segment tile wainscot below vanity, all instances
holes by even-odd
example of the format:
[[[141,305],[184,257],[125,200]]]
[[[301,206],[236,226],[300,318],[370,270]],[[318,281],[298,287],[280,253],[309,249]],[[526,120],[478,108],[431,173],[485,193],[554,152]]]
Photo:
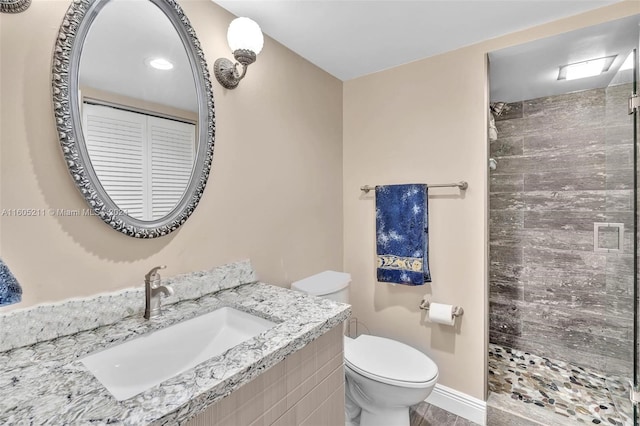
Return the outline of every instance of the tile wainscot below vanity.
[[[0,316],[0,424],[70,424],[163,425],[186,424],[192,426],[212,424],[277,425],[344,424],[344,385],[342,324],[350,315],[350,306],[257,282],[249,261],[244,261],[201,272],[164,279],[175,291],[174,295],[163,300],[163,314],[151,320],[144,320],[144,289],[138,288],[88,299],[76,300],[11,312]],[[210,312],[222,307],[231,307],[271,321],[277,325],[213,358],[123,401],[117,401],[80,360],[90,354]]]

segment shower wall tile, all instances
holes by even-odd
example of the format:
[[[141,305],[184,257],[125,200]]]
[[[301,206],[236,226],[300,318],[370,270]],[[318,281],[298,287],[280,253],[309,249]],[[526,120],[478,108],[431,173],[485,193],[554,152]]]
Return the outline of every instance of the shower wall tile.
[[[498,229],[490,229],[490,247],[501,246],[514,246],[521,245],[524,240],[523,228],[515,228],[503,227]]]
[[[523,345],[519,336],[512,335],[507,333],[503,333],[498,331],[499,324],[497,324],[492,320],[490,311],[490,322],[489,339],[490,343],[496,344],[512,348],[516,348],[527,351],[531,350]],[[542,354],[543,352],[539,351],[534,353]]]
[[[569,303],[577,303],[583,300],[592,307],[605,302],[597,299],[604,299],[606,295],[606,255],[587,251],[551,250],[532,248],[524,248],[524,279],[526,280],[525,301],[535,301],[535,297],[539,297],[541,303],[550,299],[551,304],[555,300],[558,304]]]
[[[505,333],[514,336],[520,336],[522,332],[522,322],[519,315],[519,305],[513,302],[508,303],[494,302],[490,302],[490,323],[494,330],[501,333]]]
[[[521,137],[524,133],[524,127],[525,121],[521,118],[519,119],[515,119],[500,121],[496,121],[496,127],[498,131],[499,139],[500,139],[512,136],[516,136]]]
[[[633,208],[633,190],[608,190],[605,192],[606,196],[606,211],[627,211],[631,212]]]
[[[533,115],[527,114],[525,105],[525,116],[524,120],[525,132],[532,132],[532,129],[540,129],[545,132],[564,131],[567,129],[582,129],[586,128],[593,129],[597,129],[603,127],[604,121],[604,105],[589,105],[580,110],[568,111],[561,108],[555,109],[546,109],[541,113]]]
[[[589,170],[580,170],[570,174],[565,171],[558,171],[534,173],[528,173],[524,175],[524,184],[528,191],[564,191],[587,190],[606,190],[607,176],[604,165],[592,168]]]
[[[491,247],[508,246],[519,246],[514,249],[533,248],[559,250],[582,251],[593,252],[593,224],[590,231],[575,232],[569,231],[553,231],[538,229],[504,228],[490,231]],[[629,245],[631,241],[625,240]]]
[[[603,273],[595,274],[581,274],[571,275],[566,273],[561,276],[549,276],[529,277],[525,278],[525,293],[524,298],[526,302],[539,304],[557,308],[570,308],[583,307],[588,314],[606,314],[608,301],[606,295],[606,278]]]
[[[522,238],[522,247],[526,249],[529,248],[536,248],[560,250],[583,251],[593,251],[593,225],[590,232],[584,231],[578,232],[574,231],[556,230],[550,233],[548,230],[534,229],[524,229],[521,234]]]
[[[523,110],[526,127],[525,131],[558,131],[563,132],[569,129],[600,128],[604,127],[605,119],[605,89],[600,89],[592,90],[525,101]]]
[[[583,231],[589,232],[591,239],[592,250],[593,248],[593,236],[594,222],[608,222],[610,216],[605,212],[577,211],[526,211],[524,214],[524,228],[537,229],[548,234],[555,235],[555,233],[549,233],[548,230]]]
[[[606,189],[617,190],[633,190],[633,180],[634,172],[633,168],[620,168],[616,169],[607,171],[606,180]]]
[[[606,101],[605,116],[608,126],[633,126],[633,117],[628,115],[628,98],[633,92],[633,88],[631,83],[628,83],[609,87],[606,92]]]
[[[585,120],[579,112],[586,108],[596,106],[601,108],[604,107],[604,102],[606,94],[604,89],[596,89],[569,93],[554,96],[537,98],[523,101],[523,108],[525,116],[534,116],[544,114],[549,111],[561,111],[572,115],[577,120]]]
[[[629,296],[623,296],[607,295],[605,303],[605,313],[611,317],[624,318],[628,318],[630,319],[634,317],[634,309]],[[630,347],[632,342],[629,342]]]
[[[497,157],[496,160],[498,162],[498,166],[496,171],[491,173],[496,175],[511,174],[518,175],[516,174],[521,174],[525,171],[524,167],[528,167],[530,161],[528,158],[521,155],[512,155],[514,156]]]
[[[523,118],[523,102],[514,102],[512,103],[508,103],[501,114],[495,118],[496,121],[511,120],[517,118]]]
[[[492,282],[489,293],[490,302],[501,303],[510,303],[518,301],[524,301],[524,284],[518,282],[500,281],[496,280]],[[498,323],[494,325],[500,325]]]
[[[611,126],[607,126],[605,132],[605,141],[607,145],[626,144],[633,145],[633,126],[632,122],[628,124]]]
[[[605,298],[606,293],[604,289],[598,292],[591,292],[564,290],[559,286],[563,284],[574,287],[580,284],[580,280],[575,280],[571,282],[556,280],[552,286],[530,286],[529,283],[525,284],[524,301],[528,303],[543,305],[557,309],[580,310],[589,315],[598,314],[605,315],[610,307]]]
[[[620,321],[620,318],[608,316],[603,314],[588,313],[580,311],[561,309],[538,304],[524,303],[520,311],[522,321],[531,324],[543,324],[554,327],[564,329],[570,332],[574,331],[582,333],[590,333],[596,336],[603,337],[611,337],[621,340],[629,339],[632,335],[633,331],[632,322],[626,321]]]
[[[529,248],[525,247],[523,251],[523,257],[529,276],[543,276],[552,275],[556,276],[590,274],[604,274],[606,265],[607,257],[605,253],[589,251],[591,252],[563,250],[552,250],[537,248]]]
[[[497,158],[498,164],[497,174],[510,173],[530,173],[555,172],[562,170],[575,172],[588,170],[603,171],[606,164],[606,153],[604,147],[585,146],[575,153],[563,152],[558,151],[544,155],[542,154],[529,154],[501,157]]]
[[[523,193],[516,192],[514,193],[494,193],[490,194],[490,198],[489,203],[490,209],[501,210],[520,210],[524,208],[524,200]]]
[[[619,144],[608,144],[606,147],[606,162],[607,170],[632,169],[633,167],[633,145],[630,143],[621,143]]]
[[[633,370],[633,363],[627,360],[620,359],[616,358],[608,357],[604,360],[605,364],[602,370],[607,372],[612,375],[616,375],[631,378]]]
[[[495,262],[491,261],[492,267],[490,273],[490,279],[494,282],[500,282],[514,284],[523,284],[522,275],[523,271],[523,267],[521,263]]]
[[[504,228],[522,228],[524,223],[524,212],[521,210],[506,210],[496,209],[489,218],[490,223],[497,229]]]
[[[491,246],[489,251],[489,255],[491,264],[507,264],[522,265],[523,261],[523,251],[521,247],[513,246]]]
[[[607,293],[621,298],[627,297],[630,308],[632,308],[633,300],[633,270],[634,266],[633,257],[633,251],[628,254],[607,254],[606,275],[606,285]]]
[[[605,211],[607,204],[607,191],[525,191],[521,197],[520,202],[524,202],[527,210],[539,210],[568,211]],[[508,205],[510,201],[503,196],[503,204]],[[515,207],[520,204],[514,204]]]
[[[620,212],[605,212],[606,222],[619,223],[623,223],[625,227],[625,232],[633,233],[633,225],[634,227],[633,218],[633,211],[624,211]]]
[[[497,209],[492,212],[489,219],[491,230],[495,232],[507,229],[522,229],[524,222],[524,212],[521,210],[503,210]],[[493,240],[491,240],[492,244]]]
[[[559,346],[561,345],[577,351],[588,347],[590,353],[606,357],[620,358],[623,359],[627,358],[631,359],[633,355],[632,345],[627,341],[622,339],[617,339],[610,336],[606,337],[598,336],[590,332],[582,332],[569,328],[556,327],[541,323],[529,323],[525,321],[522,325],[522,332],[519,337],[532,340],[537,339],[542,335],[545,336],[544,342],[540,342]]]
[[[524,174],[496,174],[490,176],[490,184],[493,193],[504,192],[522,192],[524,189]]]
[[[625,339],[629,344],[629,346],[633,346],[630,344],[633,340],[634,331],[633,320],[633,316],[623,317],[618,317],[608,315],[607,320],[609,324],[609,328],[608,331],[614,330],[619,330],[620,334],[625,334],[621,339]]]
[[[613,87],[517,102],[495,120],[499,139],[491,144],[491,155],[498,160],[498,168],[490,174],[490,341],[516,349],[592,367],[614,374],[628,374],[632,362],[631,339],[633,332],[633,256],[632,249],[633,227],[633,128],[626,112],[626,98],[629,87]],[[593,252],[593,222],[625,223],[624,253]]]
[[[523,146],[524,136],[515,136],[513,137],[502,137],[495,141],[491,141],[490,146],[490,157],[499,157],[515,155],[523,155]]]
[[[590,128],[586,129],[581,127],[573,129],[563,129],[560,131],[547,131],[543,129],[539,132],[528,133],[524,136],[523,145],[524,154],[528,155],[555,154],[563,154],[576,155],[576,148],[599,152],[604,148],[602,143],[606,133],[604,128]]]
[[[506,301],[523,300],[524,288],[522,278],[523,265],[522,262],[522,249],[512,246],[508,246],[492,245],[489,249],[489,253],[491,266],[490,271],[490,281],[494,284],[490,290],[490,298],[495,301]],[[498,316],[494,319],[500,323]]]

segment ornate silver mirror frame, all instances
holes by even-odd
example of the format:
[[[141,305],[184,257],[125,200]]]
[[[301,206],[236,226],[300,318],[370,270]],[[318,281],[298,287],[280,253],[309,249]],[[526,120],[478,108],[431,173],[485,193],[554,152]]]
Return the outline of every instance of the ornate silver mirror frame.
[[[0,0],[0,12],[11,13],[17,13],[25,11],[31,4],[31,0]]]
[[[191,178],[182,198],[174,209],[164,217],[153,221],[143,221],[124,214],[108,195],[102,186],[91,164],[83,135],[78,93],[79,85],[79,63],[84,41],[92,23],[101,9],[110,0],[72,0],[59,31],[54,52],[52,74],[54,110],[59,140],[69,171],[76,185],[89,205],[102,220],[114,229],[128,236],[139,238],[154,238],[166,235],[175,230],[185,222],[195,209],[203,193],[211,168],[214,148],[215,128],[214,102],[210,78],[204,55],[194,30],[181,8],[174,0],[148,0],[161,9],[173,24],[183,43],[193,71],[196,88],[198,108],[198,128],[196,132],[199,143]]]

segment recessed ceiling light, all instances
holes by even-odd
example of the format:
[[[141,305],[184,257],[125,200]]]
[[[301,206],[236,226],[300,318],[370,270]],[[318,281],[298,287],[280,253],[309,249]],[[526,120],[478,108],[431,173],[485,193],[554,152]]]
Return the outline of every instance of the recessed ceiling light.
[[[629,70],[633,68],[634,54],[634,53],[635,52],[631,51],[622,65],[618,71]]]
[[[163,58],[153,58],[148,61],[148,64],[152,67],[159,70],[170,70],[174,67],[173,63]]]
[[[603,57],[561,66],[559,70],[558,80],[571,80],[589,77],[596,76],[608,71],[610,67],[617,55]]]

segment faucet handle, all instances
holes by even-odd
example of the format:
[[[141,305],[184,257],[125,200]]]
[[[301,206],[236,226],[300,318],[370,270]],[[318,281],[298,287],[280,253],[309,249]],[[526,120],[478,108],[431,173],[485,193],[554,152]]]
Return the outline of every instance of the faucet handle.
[[[165,269],[167,265],[161,265],[153,268],[145,275],[145,279],[149,282],[157,278],[159,279],[160,277],[159,273],[157,271],[161,269]]]

